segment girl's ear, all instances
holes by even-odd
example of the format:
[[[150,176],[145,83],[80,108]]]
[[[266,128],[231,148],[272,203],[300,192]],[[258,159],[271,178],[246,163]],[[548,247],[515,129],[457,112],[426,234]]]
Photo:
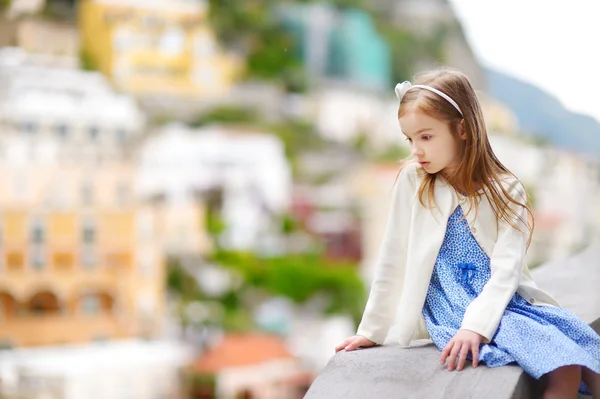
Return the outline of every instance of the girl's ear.
[[[465,125],[465,120],[463,119],[462,118],[458,125],[458,133],[459,137],[461,140],[465,140],[467,139],[467,135]]]

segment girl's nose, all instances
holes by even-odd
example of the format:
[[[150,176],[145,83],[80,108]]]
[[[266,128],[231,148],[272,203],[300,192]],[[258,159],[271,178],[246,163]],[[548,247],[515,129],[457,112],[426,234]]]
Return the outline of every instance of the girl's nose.
[[[411,149],[411,152],[413,156],[421,156],[423,153],[420,148],[419,148],[415,145],[413,145]]]

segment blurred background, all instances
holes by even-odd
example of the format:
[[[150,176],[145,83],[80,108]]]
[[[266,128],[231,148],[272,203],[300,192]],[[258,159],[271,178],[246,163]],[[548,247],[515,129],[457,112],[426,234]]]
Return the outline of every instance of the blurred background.
[[[600,122],[598,61],[590,44],[600,33],[597,23],[598,7],[586,1],[477,2],[473,0],[11,0],[0,0],[0,397],[15,399],[301,398],[342,339],[354,333],[362,313],[388,211],[390,191],[401,160],[410,154],[396,121],[395,84],[435,65],[448,65],[466,72],[479,92],[493,148],[501,161],[522,179],[531,196],[537,225],[528,256],[530,268],[571,256],[598,242],[600,227]]]

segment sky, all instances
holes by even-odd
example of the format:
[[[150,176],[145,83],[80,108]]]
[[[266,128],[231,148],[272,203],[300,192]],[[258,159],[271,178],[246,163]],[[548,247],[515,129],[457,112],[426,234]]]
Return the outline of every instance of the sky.
[[[515,0],[489,1],[485,0],[449,0],[461,22],[469,43],[482,64],[526,81],[553,95],[569,110],[590,115],[600,121],[600,54],[598,41],[600,37],[600,2],[596,0]]]

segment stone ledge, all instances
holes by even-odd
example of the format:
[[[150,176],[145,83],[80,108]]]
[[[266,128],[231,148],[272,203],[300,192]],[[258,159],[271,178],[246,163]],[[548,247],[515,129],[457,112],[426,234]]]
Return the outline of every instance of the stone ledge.
[[[306,395],[304,399],[362,399],[369,398],[384,399],[388,398],[401,399],[446,398],[527,399],[535,397],[541,389],[534,379],[525,374],[520,367],[512,365],[494,369],[482,366],[473,369],[470,365],[462,371],[449,372],[439,364],[440,352],[432,343],[406,349],[399,346],[381,346],[349,352],[342,351],[336,354],[315,380]]]
[[[536,381],[515,364],[497,368],[489,368],[483,365],[473,369],[470,364],[463,370],[450,372],[439,364],[440,352],[432,343],[425,343],[419,346],[405,348],[395,345],[380,346],[348,352],[342,351],[335,354],[313,383],[307,393],[304,399],[410,399],[436,398],[444,399],[467,398],[506,399],[528,399],[541,397],[544,380]],[[600,318],[590,325],[600,334]]]
[[[502,399],[528,399],[541,397],[544,380],[537,381],[529,376],[516,364],[492,369],[483,365],[477,368],[467,367],[461,372],[449,372],[439,364],[440,352],[432,343],[406,349],[392,345],[381,346],[349,352],[342,351],[334,355],[312,384],[304,399],[438,399],[471,398]],[[588,322],[595,319],[590,325],[600,334],[600,322],[597,298],[597,282],[600,277],[597,260],[600,255],[600,245],[595,245],[578,255],[535,270],[534,278],[543,289],[547,289],[562,305]],[[581,292],[588,292],[586,301],[582,301]],[[564,280],[565,275],[569,277],[569,281]],[[569,295],[575,298],[569,301]]]

